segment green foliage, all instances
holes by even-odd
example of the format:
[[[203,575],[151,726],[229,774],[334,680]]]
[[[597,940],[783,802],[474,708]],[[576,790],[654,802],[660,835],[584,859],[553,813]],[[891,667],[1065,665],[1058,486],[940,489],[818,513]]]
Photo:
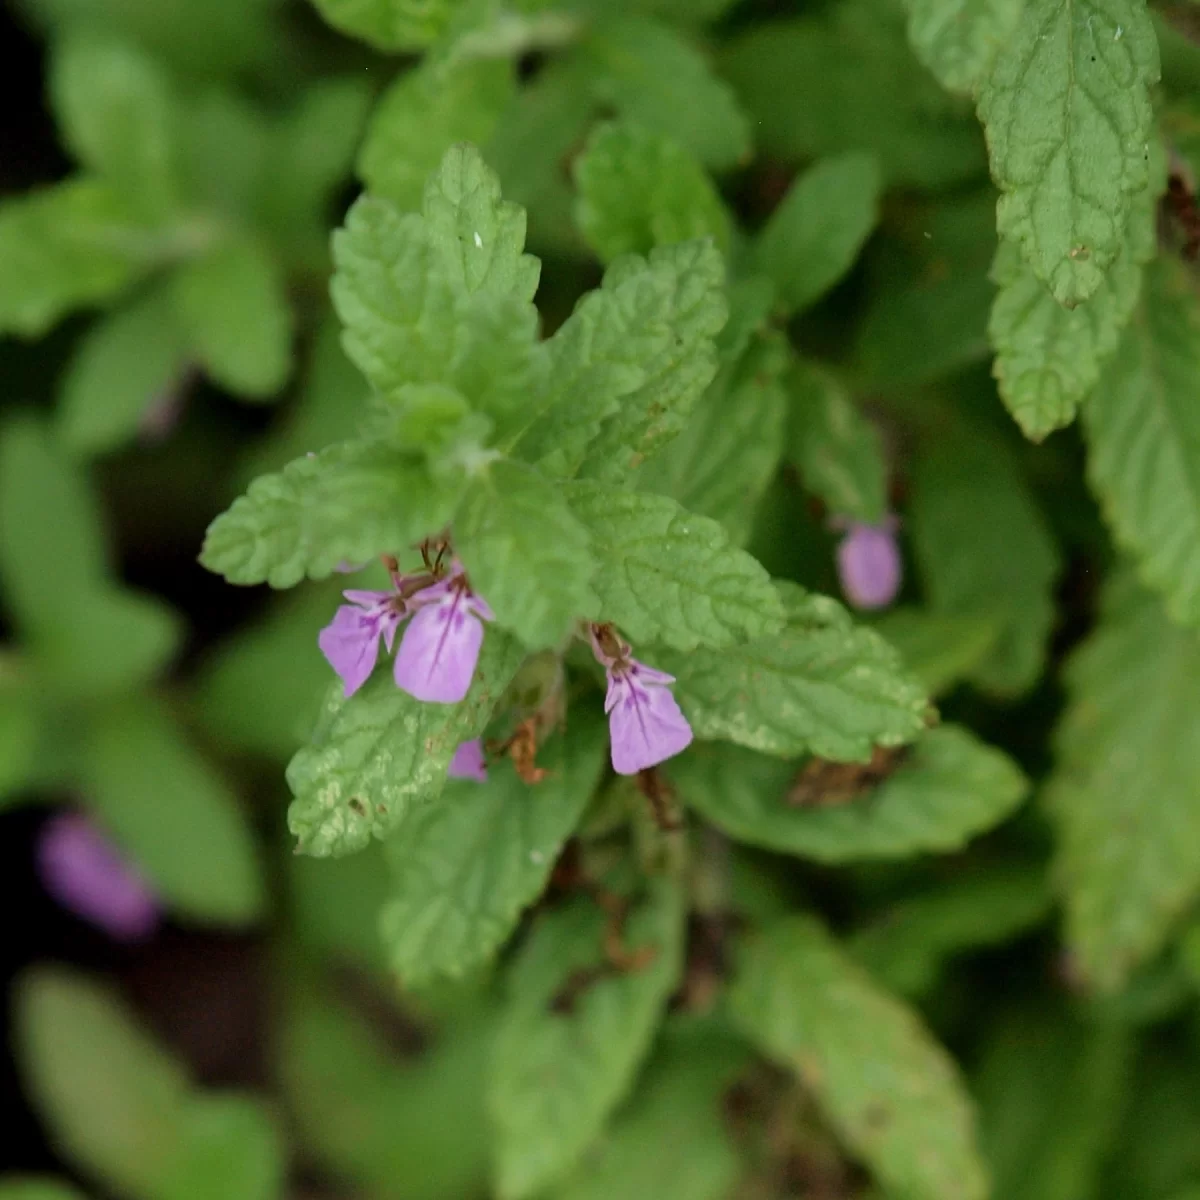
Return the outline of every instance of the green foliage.
[[[976,1145],[973,1108],[952,1060],[910,1009],[875,986],[811,917],[795,916],[778,923],[752,945],[730,997],[732,1016],[748,1038],[773,1059],[797,1074],[847,1145],[866,1162],[892,1195],[960,1200],[983,1200],[989,1192],[986,1170]]]
[[[908,0],[908,36],[915,54],[948,91],[971,96],[986,82],[996,55],[1012,35],[1023,10],[1023,0]]]
[[[0,1178],[0,1200],[80,1200],[80,1193],[67,1184],[48,1178],[5,1176]]]
[[[362,39],[383,51],[411,51],[429,46],[447,27],[455,10],[451,0],[312,0],[323,17],[343,33]]]

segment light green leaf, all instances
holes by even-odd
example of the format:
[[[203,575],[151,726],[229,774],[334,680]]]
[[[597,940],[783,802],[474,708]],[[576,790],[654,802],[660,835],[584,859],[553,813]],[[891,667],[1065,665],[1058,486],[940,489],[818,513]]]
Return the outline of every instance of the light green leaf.
[[[32,192],[0,205],[0,331],[40,337],[72,309],[98,304],[119,293],[152,265],[148,235],[126,204],[105,185],[92,180],[79,179]]]
[[[1014,34],[1000,53],[979,98],[979,114],[987,132],[992,173],[1002,192],[997,211],[999,233],[1017,240],[1033,270],[1060,303],[1071,307],[1096,293],[1121,248],[1135,195],[1145,188],[1153,117],[1148,90],[1159,78],[1159,59],[1153,27],[1141,0],[1028,0]]]
[[[630,15],[599,22],[580,49],[591,74],[592,92],[603,106],[614,109],[620,117],[681,143],[711,170],[727,170],[743,162],[750,152],[750,124],[728,85],[714,75],[704,57],[674,30],[652,18]]]
[[[932,611],[948,615],[982,617],[998,622],[993,650],[969,678],[980,687],[1001,694],[1018,694],[1031,686],[1041,672],[1054,614],[1054,586],[1060,570],[1059,554],[1034,499],[1005,442],[959,424],[928,443],[916,462],[908,526]]]
[[[906,0],[909,40],[917,57],[948,91],[972,97],[986,81],[996,56],[1013,34],[1026,0]]]
[[[587,615],[590,601],[588,586],[596,565],[589,547],[589,531],[572,512],[560,489],[525,464],[499,459],[471,482],[454,526],[455,548],[471,576],[472,585],[494,610],[498,623],[513,630],[531,649],[554,645],[560,641],[576,617]]]
[[[609,1130],[585,1157],[580,1168],[562,1189],[554,1193],[556,1200],[612,1200],[616,1197],[653,1197],[657,1200],[720,1200],[729,1195],[743,1168],[724,1119],[724,1094],[749,1060],[745,1048],[716,1023],[698,1021],[675,1028],[666,1027],[663,1046],[653,1059],[631,1103],[620,1111]]]
[[[608,263],[626,253],[648,253],[652,248],[710,236],[722,251],[727,250],[730,237],[729,218],[721,198],[700,164],[682,145],[666,135],[653,133],[636,125],[610,122],[597,127],[574,166],[574,174],[579,196],[576,207],[578,225],[600,259]]]
[[[1168,611],[1175,620],[1200,625],[1200,430],[1194,401],[1196,372],[1200,370],[1200,307],[1184,270],[1163,260],[1147,267],[1143,300],[1084,412],[1084,430],[1089,448],[1088,475],[1117,541],[1135,554],[1143,581],[1164,594]]]
[[[488,783],[452,780],[439,800],[411,814],[385,846],[393,881],[379,920],[390,966],[406,986],[417,986],[441,974],[459,975],[494,955],[515,927],[522,911],[541,894],[562,848],[595,791],[606,758],[608,729],[600,713],[572,715],[570,729],[539,750],[538,762],[549,774],[539,785],[523,784],[507,759],[489,765]]]
[[[422,460],[383,445],[347,441],[291,462],[283,471],[257,478],[243,496],[209,526],[200,560],[204,566],[236,584],[268,583],[273,587],[291,587],[305,577],[320,579],[329,576],[341,563],[360,564],[385,553],[394,554],[442,529],[452,517],[462,491],[462,482],[445,475],[433,476]]]
[[[999,620],[980,616],[958,616],[909,607],[890,610],[872,626],[900,652],[902,659],[932,695],[942,694],[972,675],[986,659],[997,639],[1000,628]]]
[[[292,319],[280,265],[256,241],[238,240],[225,243],[208,254],[182,267],[174,277],[172,291],[180,325],[192,353],[218,385],[246,399],[272,399],[286,381],[291,368]]]
[[[854,1155],[865,1162],[889,1195],[925,1200],[985,1200],[989,1193],[987,1174],[976,1145],[975,1120],[970,1099],[953,1061],[912,1011],[877,987],[812,918],[794,917],[783,920],[747,948],[729,997],[732,1017],[763,1052],[796,1073]]]
[[[0,660],[0,808],[38,779],[38,744],[42,734],[43,718],[35,689],[22,684],[19,676],[15,681],[3,677],[10,668],[6,662]]]
[[[567,503],[589,533],[597,569],[592,585],[599,601],[598,618],[615,623],[633,643],[658,642],[686,652],[702,645],[718,648],[780,632],[785,622],[784,607],[767,573],[753,557],[733,546],[718,522],[689,513],[667,497],[577,481],[566,488]]]
[[[168,713],[148,701],[132,700],[93,712],[86,732],[82,763],[84,794],[118,844],[140,868],[168,906],[193,920],[226,924],[245,924],[259,918],[264,902],[264,890],[252,835],[240,808],[238,797],[177,729]]]
[[[225,1200],[278,1200],[284,1180],[284,1159],[279,1130],[260,1101],[245,1095],[227,1094],[223,1095],[199,1095],[192,1098],[184,1114],[183,1142],[159,1200],[210,1200],[218,1196]]]
[[[581,466],[593,441],[591,465],[598,476],[604,473],[596,454],[617,455],[627,438],[626,452],[608,461],[608,474],[617,476],[679,432],[717,367],[712,339],[724,323],[727,311],[721,291],[725,269],[716,250],[702,242],[654,250],[646,261],[632,256],[616,261],[605,274],[602,288],[586,294],[546,346],[550,364],[549,389],[542,406],[545,415],[520,444],[521,455],[553,475],[572,476]]]
[[[1000,243],[991,276],[1000,287],[989,320],[989,335],[996,353],[993,369],[1004,402],[1027,436],[1036,441],[1073,420],[1078,408],[1099,382],[1104,368],[1117,349],[1121,333],[1132,316],[1142,289],[1142,265],[1155,251],[1156,203],[1149,189],[1135,198],[1123,245],[1099,287],[1087,303],[1072,309],[1062,308],[1022,258],[1015,243],[1006,239]]]
[[[807,808],[789,802],[788,793],[797,773],[797,764],[783,763],[746,750],[726,747],[700,747],[672,765],[670,773],[679,783],[681,797],[707,819],[737,840],[829,863],[903,857],[918,853],[944,853],[959,850],[972,838],[1007,819],[1026,796],[1029,784],[1017,766],[1001,752],[980,742],[964,728],[947,725],[926,732],[892,774],[858,798],[834,805]]]
[[[162,289],[153,289],[129,304],[100,319],[85,336],[67,368],[62,385],[57,414],[58,433],[67,449],[82,455],[100,454],[118,447],[135,435],[145,414],[180,375],[185,366],[185,351],[181,332]]]
[[[0,1180],[0,1200],[83,1200],[82,1194],[65,1182],[47,1177],[21,1176],[2,1176]]]
[[[15,1022],[20,1035],[16,1042],[25,1086],[61,1154],[87,1172],[133,1200],[157,1200],[161,1195],[183,1141],[188,1082],[181,1068],[147,1037],[108,991],[61,967],[37,967],[21,978],[16,991]]]
[[[499,117],[515,93],[514,70],[509,59],[456,59],[447,63],[427,60],[415,69],[406,69],[380,98],[370,120],[358,158],[358,173],[369,190],[407,210],[420,210],[427,178],[438,166],[447,147],[463,140],[483,145],[491,135]]]
[[[456,8],[455,0],[313,0],[314,5],[329,24],[346,34],[363,40],[382,51],[413,51],[423,49],[433,44],[449,25]]]
[[[319,857],[344,855],[368,846],[372,836],[382,838],[401,825],[411,811],[435,801],[442,792],[449,764],[458,745],[482,734],[498,701],[515,674],[523,655],[511,638],[489,626],[471,688],[464,702],[454,705],[422,703],[396,686],[389,671],[380,671],[348,701],[339,681],[330,686],[312,743],[298,751],[289,764],[286,778],[295,798],[289,810],[289,828],[298,840],[298,851]]]
[[[1058,880],[1066,903],[1066,938],[1082,975],[1098,988],[1113,990],[1163,945],[1175,921],[1200,894],[1200,838],[1195,834],[1197,790],[1200,786],[1200,744],[1191,733],[1200,719],[1200,643],[1194,633],[1171,625],[1154,597],[1139,590],[1129,578],[1117,578],[1107,593],[1099,629],[1071,660],[1066,676],[1071,702],[1056,735],[1056,765],[1046,799],[1058,831]]]
[[[487,1102],[494,1129],[495,1177],[500,1200],[522,1200],[558,1181],[575,1167],[586,1148],[631,1087],[679,974],[682,961],[684,904],[676,882],[661,877],[649,881],[647,893],[635,902],[624,926],[624,943],[632,951],[654,949],[650,964],[622,972],[605,968],[603,941],[606,914],[592,899],[580,898],[561,909],[543,915],[513,967],[508,1002],[497,1033]],[[576,971],[598,971],[578,987]]]
[[[859,411],[845,388],[827,370],[806,362],[797,362],[785,378],[791,401],[790,442],[792,458],[806,488],[822,500],[831,514],[880,525],[887,514],[887,471],[880,432]]]
[[[179,205],[174,98],[168,80],[154,61],[129,43],[83,35],[69,37],[55,49],[50,85],[51,97],[65,143],[82,165],[96,173],[122,195],[133,210],[150,219],[162,219]]]
[[[793,584],[781,587],[789,622],[783,633],[725,650],[659,654],[655,664],[677,676],[676,694],[698,738],[724,740],[786,758],[810,752],[838,760],[866,761],[875,745],[895,746],[912,740],[924,727],[927,701],[920,686],[902,668],[897,653],[870,629],[855,626],[841,606],[827,597],[806,594]]]
[[[349,857],[320,859],[294,854],[288,857],[289,912],[298,942],[320,959],[361,967],[382,979],[387,969],[385,949],[378,931],[378,917],[388,895],[389,875],[381,842]]]
[[[882,179],[877,159],[871,153],[853,152],[820,161],[795,181],[755,241],[753,256],[757,269],[776,281],[782,303],[791,311],[806,309],[829,289],[850,269],[878,220]]]
[[[906,897],[884,909],[872,922],[856,933],[847,947],[878,982],[905,996],[919,998],[933,989],[947,960],[959,954],[1007,942],[1040,924],[1050,912],[1052,900],[1044,868],[1002,866],[978,868],[958,878]]]

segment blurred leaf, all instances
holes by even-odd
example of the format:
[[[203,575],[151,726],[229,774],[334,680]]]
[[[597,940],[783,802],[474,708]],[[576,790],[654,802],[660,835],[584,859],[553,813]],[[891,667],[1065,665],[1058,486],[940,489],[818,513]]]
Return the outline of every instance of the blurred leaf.
[[[1053,590],[1061,568],[1059,554],[1028,485],[1004,441],[960,423],[940,430],[937,437],[928,441],[916,462],[908,526],[932,611],[946,615],[980,617],[998,622],[998,635],[991,652],[969,678],[981,688],[1003,695],[1020,693],[1032,686],[1044,667],[1046,644],[1055,618]]]
[[[878,220],[882,182],[877,160],[873,154],[854,152],[821,160],[795,180],[756,240],[753,256],[758,269],[776,281],[783,304],[791,311],[804,310],[822,296],[851,268]]]
[[[568,836],[573,832],[599,781],[607,750],[607,727],[599,716],[573,715],[568,733],[550,740],[539,753],[539,765],[549,773],[538,785],[523,784],[506,759],[489,765],[488,782],[451,781],[439,800],[413,813],[385,847],[393,881],[379,919],[392,970],[407,986],[418,986],[439,974],[459,975],[495,953],[514,928],[522,911],[541,894]]]
[[[613,108],[621,118],[673,139],[683,145],[706,167],[724,171],[742,163],[750,153],[750,124],[729,86],[715,76],[703,56],[674,30],[652,18],[627,15],[598,22],[580,49],[592,74],[592,92],[603,106]]]
[[[1200,625],[1200,431],[1193,402],[1195,373],[1200,369],[1200,306],[1185,270],[1164,260],[1147,267],[1142,302],[1084,412],[1084,429],[1089,448],[1088,476],[1119,544],[1136,555],[1142,580],[1165,595],[1168,612],[1176,621]]]
[[[100,454],[120,446],[135,436],[146,413],[183,372],[186,362],[182,333],[162,289],[153,289],[98,320],[85,335],[68,366],[62,384],[57,415],[58,434],[69,451],[84,455]]]
[[[636,901],[623,927],[623,943],[632,952],[654,949],[651,962],[624,970],[608,965],[604,957],[605,912],[590,898],[579,898],[562,908],[542,915],[512,968],[508,1001],[497,1033],[487,1103],[493,1125],[496,1187],[501,1200],[521,1200],[563,1179],[579,1162],[582,1154],[631,1087],[677,980],[683,953],[683,897],[677,883],[661,877],[649,881],[647,895]]]
[[[57,1149],[80,1169],[136,1200],[156,1200],[163,1195],[186,1137],[188,1082],[181,1068],[142,1031],[108,991],[61,967],[37,967],[25,974],[16,991],[17,1048],[24,1083]]]
[[[873,625],[876,631],[898,650],[905,663],[932,695],[941,694],[972,675],[989,654],[999,632],[999,622],[988,617],[954,616],[921,609],[903,607],[888,612]]]
[[[1200,893],[1200,843],[1194,799],[1200,789],[1200,745],[1191,733],[1200,717],[1200,643],[1195,634],[1170,624],[1155,597],[1141,591],[1128,577],[1120,577],[1108,586],[1099,627],[1068,664],[1066,678],[1071,702],[1055,736],[1056,766],[1047,789],[1047,802],[1058,831],[1058,881],[1066,902],[1066,941],[1084,978],[1100,989],[1113,990],[1162,946],[1175,922]]]
[[[234,793],[177,730],[166,712],[145,701],[130,701],[92,713],[83,758],[83,793],[123,851],[135,862],[167,905],[192,920],[241,925],[259,918],[264,904],[264,891],[253,840]]]
[[[358,159],[358,172],[368,190],[407,210],[420,211],[427,177],[437,168],[447,147],[463,140],[485,145],[504,109],[516,92],[513,65],[506,59],[459,59],[446,63],[428,59],[416,68],[405,70],[380,98],[371,116]]]
[[[976,1146],[974,1112],[953,1060],[929,1033],[915,1013],[876,986],[811,917],[795,916],[779,922],[747,947],[730,994],[731,1015],[747,1037],[769,1057],[794,1071],[830,1120],[841,1139],[868,1166],[889,1194],[941,1200],[983,1200],[989,1193],[986,1170]]]
[[[8,665],[0,660],[0,808],[4,808],[6,802],[38,779],[37,753],[42,730],[43,718],[33,689],[23,685],[19,678],[15,682],[4,678]]]
[[[210,1200],[219,1196],[223,1200],[277,1200],[283,1184],[284,1158],[279,1130],[260,1102],[250,1096],[228,1095],[195,1096],[186,1110],[179,1156],[172,1165],[171,1174],[159,1195],[162,1200]]]
[[[828,372],[807,362],[797,362],[785,378],[791,402],[790,441],[791,456],[807,489],[823,501],[831,515],[874,524],[882,523],[887,513],[887,471],[882,438],[877,428],[860,412],[844,387]]]
[[[487,632],[470,692],[462,704],[424,704],[396,686],[389,671],[377,673],[347,702],[339,680],[329,688],[311,744],[299,750],[288,765],[287,780],[295,798],[289,810],[289,828],[298,840],[298,851],[319,857],[344,855],[368,846],[372,836],[383,838],[400,826],[412,810],[435,802],[443,789],[447,769],[458,745],[482,734],[498,700],[514,676],[523,655],[512,639],[493,627]]]
[[[672,764],[668,773],[678,781],[681,797],[709,821],[739,841],[828,863],[903,857],[918,853],[943,853],[961,849],[969,839],[1007,819],[1028,793],[1028,784],[1018,767],[1003,753],[980,742],[964,728],[948,725],[927,731],[892,773],[857,798],[824,806],[803,806],[788,802],[788,792],[797,775],[798,766],[735,747],[700,747]]]
[[[686,652],[702,645],[718,648],[780,632],[784,624],[784,606],[767,573],[754,558],[730,544],[723,528],[715,522],[688,512],[668,498],[581,481],[568,484],[565,499],[590,536],[597,569],[592,586],[599,600],[598,617],[619,626],[623,634],[635,642],[655,642]]]
[[[332,25],[344,33],[360,38],[382,51],[413,51],[429,47],[449,26],[456,6],[455,0],[312,0],[321,15]]]
[[[923,691],[901,668],[897,653],[870,629],[855,626],[843,608],[827,597],[807,594],[793,584],[781,589],[790,620],[785,632],[722,651],[699,649],[686,655],[662,652],[657,664],[678,677],[676,691],[683,709],[700,739],[720,739],[787,758],[810,752],[841,760],[867,760],[874,744],[891,746],[910,741],[924,728],[926,703]]]
[[[173,280],[173,295],[181,327],[191,352],[218,385],[245,399],[271,400],[286,381],[291,368],[292,320],[280,267],[262,247],[249,240],[230,241],[181,268]]]
[[[83,1200],[81,1193],[67,1183],[46,1177],[42,1178],[30,1176],[0,1176],[0,1200]]]
[[[1025,0],[907,0],[909,39],[918,58],[947,90],[971,96],[985,83],[997,54],[1007,42],[1020,18]]]
[[[1155,34],[1144,6],[1136,0],[1028,0],[1011,38],[1001,50],[979,98],[978,114],[987,131],[992,174],[1002,192],[997,212],[998,232],[1019,241],[1025,258],[1061,304],[1072,306],[1094,295],[1120,251],[1134,196],[1147,186],[1147,145],[1154,123],[1148,90],[1160,77]]]
[[[647,254],[652,248],[711,236],[720,250],[727,250],[730,238],[730,223],[724,204],[701,165],[682,145],[665,135],[652,133],[636,125],[609,122],[594,130],[582,154],[575,161],[574,172],[579,194],[576,209],[578,226],[599,257],[607,263],[626,253]]]
[[[65,143],[80,163],[113,187],[134,211],[151,220],[162,220],[179,206],[174,99],[167,77],[153,60],[135,47],[107,37],[70,36],[55,50],[50,83],[51,99]]]
[[[1052,899],[1044,868],[999,866],[978,868],[958,878],[901,898],[854,935],[847,948],[881,984],[907,997],[920,998],[933,988],[946,962],[955,955],[1004,943],[1025,933],[1045,920],[1051,910]]]
[[[720,1200],[728,1194],[743,1169],[725,1123],[722,1106],[725,1091],[748,1062],[747,1050],[719,1026],[698,1022],[676,1028],[667,1025],[662,1045],[648,1067],[634,1095],[564,1187],[553,1193],[557,1200],[611,1200],[615,1197],[653,1197],[657,1200]]]
[[[292,914],[297,940],[336,966],[350,963],[369,969],[382,978],[387,970],[385,951],[378,927],[380,913],[387,899],[390,880],[382,845],[371,845],[361,852],[347,858],[318,860],[302,855],[291,855],[288,863]]]

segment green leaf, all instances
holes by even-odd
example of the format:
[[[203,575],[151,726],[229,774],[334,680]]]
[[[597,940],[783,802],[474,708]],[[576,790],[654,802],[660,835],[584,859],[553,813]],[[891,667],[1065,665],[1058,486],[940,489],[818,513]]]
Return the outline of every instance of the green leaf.
[[[946,615],[981,617],[996,621],[999,632],[991,652],[969,679],[980,687],[1002,695],[1025,692],[1040,675],[1054,618],[1054,588],[1060,569],[1059,555],[1043,517],[1005,442],[958,424],[943,431],[925,447],[915,466],[909,522],[913,545],[932,611]]]
[[[185,366],[185,350],[180,330],[164,293],[156,288],[101,319],[86,334],[68,366],[62,385],[57,414],[58,434],[70,451],[87,456],[110,451],[134,437],[146,412],[177,381]]]
[[[906,39],[904,10],[898,0],[846,0],[797,18],[756,21],[726,43],[718,63],[752,118],[755,141],[760,152],[786,161],[807,160],[854,150],[874,152],[888,182],[938,188],[984,174],[986,163],[978,128],[915,61]]]
[[[635,643],[658,642],[686,652],[702,645],[718,648],[780,632],[785,622],[784,607],[766,571],[749,555],[733,546],[719,523],[687,512],[669,498],[586,482],[574,482],[566,488],[567,503],[589,533],[597,569],[592,585],[599,601],[598,618],[615,623]]]
[[[66,1183],[48,1177],[18,1176],[0,1176],[0,1200],[83,1200],[82,1194]]]
[[[17,985],[15,1007],[16,1043],[24,1084],[58,1150],[71,1162],[133,1200],[157,1200],[162,1194],[183,1139],[188,1082],[180,1066],[152,1042],[108,991],[60,967],[37,967],[26,974]]]
[[[456,7],[454,0],[312,0],[315,6],[329,24],[344,33],[362,39],[381,51],[415,51],[431,46],[449,26]]]
[[[252,1097],[229,1094],[195,1096],[184,1113],[183,1144],[160,1194],[161,1200],[208,1200],[219,1195],[224,1200],[278,1200],[284,1180],[284,1159],[279,1130],[262,1104]]]
[[[1028,794],[1028,782],[1016,765],[1003,753],[982,743],[964,728],[946,725],[926,732],[894,772],[861,796],[835,805],[808,807],[789,802],[788,794],[798,768],[737,747],[700,747],[671,766],[671,775],[678,780],[682,798],[711,822],[739,841],[828,863],[898,858],[920,853],[946,853],[962,849],[970,839],[1007,819]]]
[[[588,587],[596,565],[590,550],[588,529],[572,512],[560,489],[533,469],[520,463],[499,459],[472,480],[454,525],[455,548],[469,572],[472,585],[494,610],[498,623],[514,631],[531,649],[555,645],[565,636],[573,619],[587,614],[590,595]]]
[[[885,908],[877,918],[855,934],[848,947],[876,980],[902,995],[919,999],[934,987],[947,960],[962,953],[1005,943],[1042,923],[1051,911],[1052,899],[1044,868],[1002,866],[983,868],[918,893]]]
[[[996,56],[1009,40],[1021,16],[1025,0],[906,0],[908,15],[908,38],[917,57],[947,90],[966,96],[973,96],[987,79]]]
[[[1154,30],[1141,0],[1028,0],[1014,34],[999,54],[979,100],[979,114],[987,132],[992,174],[1003,193],[997,211],[999,233],[1017,240],[1033,270],[1060,303],[1071,307],[1095,294],[1120,251],[1135,195],[1145,188],[1153,117],[1148,90],[1160,77]]]
[[[371,116],[358,159],[358,173],[369,190],[407,210],[420,210],[427,177],[437,168],[447,147],[462,140],[482,144],[491,136],[500,115],[515,93],[514,67],[508,59],[457,59],[447,63],[428,60],[416,68],[405,70],[382,96]]]
[[[105,179],[141,216],[160,220],[178,207],[178,166],[176,162],[174,97],[167,79],[154,60],[128,43],[85,36],[69,37],[55,49],[50,86],[51,97],[65,143],[80,163]]]
[[[989,1192],[987,1174],[976,1145],[974,1112],[954,1062],[911,1010],[878,988],[811,917],[790,917],[777,924],[747,948],[729,997],[731,1014],[742,1030],[765,1054],[796,1073],[854,1155],[866,1163],[888,1194],[925,1200],[985,1200]]]
[[[290,911],[297,940],[310,952],[324,959],[364,968],[377,978],[383,978],[387,969],[385,950],[378,928],[378,917],[388,895],[389,873],[385,862],[384,847],[380,842],[351,857],[336,859],[317,859],[302,855],[290,855],[288,866]]]
[[[10,800],[38,779],[38,750],[44,719],[33,687],[23,686],[19,678],[15,682],[3,677],[9,666],[0,659],[0,809]]]
[[[636,900],[623,929],[625,944],[634,952],[644,948],[656,951],[649,964],[627,971],[606,970],[603,945],[605,913],[593,900],[582,898],[542,917],[512,968],[507,1006],[497,1034],[487,1102],[494,1129],[495,1177],[500,1200],[522,1200],[560,1180],[575,1167],[586,1148],[631,1087],[682,967],[684,905],[681,891],[675,882],[659,877],[650,881],[646,895]]]
[[[712,339],[725,322],[726,310],[721,291],[725,269],[716,250],[703,242],[654,250],[647,260],[627,257],[610,266],[599,289],[586,294],[546,346],[549,360],[549,389],[542,406],[545,413],[520,446],[522,456],[551,474],[571,476],[581,467],[591,445],[593,473],[603,475],[599,452],[609,458],[607,474],[620,478],[622,465],[630,466],[677,434],[717,368]]]
[[[1058,831],[1058,879],[1066,903],[1066,938],[1083,976],[1099,989],[1114,989],[1163,945],[1175,921],[1200,894],[1200,837],[1196,836],[1195,796],[1200,785],[1200,747],[1190,732],[1200,718],[1200,643],[1194,633],[1171,625],[1154,597],[1139,590],[1129,578],[1118,578],[1107,592],[1099,629],[1069,662],[1066,677],[1071,702],[1056,735],[1056,764],[1046,799]]]
[[[828,371],[807,362],[796,362],[785,381],[792,402],[790,429],[791,455],[806,488],[822,500],[831,514],[873,524],[881,524],[887,513],[887,466],[884,458],[882,437],[874,425],[859,411],[845,388]]]
[[[243,398],[260,400],[273,398],[286,381],[291,368],[292,319],[280,266],[261,245],[249,240],[230,241],[181,268],[173,278],[172,292],[182,330],[192,353],[216,383]]]
[[[999,621],[988,617],[957,616],[908,607],[891,610],[872,626],[899,651],[904,662],[932,695],[942,694],[972,675],[989,655],[999,632]]]
[[[620,1111],[606,1135],[585,1157],[581,1167],[555,1195],[556,1200],[611,1200],[615,1197],[653,1197],[657,1200],[720,1200],[729,1195],[743,1168],[724,1119],[724,1094],[748,1061],[746,1049],[717,1024],[698,1021],[675,1028],[667,1026],[663,1045],[650,1064],[632,1101]]]
[[[458,745],[482,734],[498,701],[515,674],[523,656],[513,640],[491,626],[486,634],[471,689],[464,701],[456,705],[426,704],[396,687],[389,671],[379,672],[348,701],[339,681],[330,686],[312,743],[298,751],[288,766],[287,780],[295,798],[289,810],[289,829],[298,839],[298,851],[318,857],[344,855],[368,846],[372,836],[384,838],[420,806],[433,803],[442,792],[449,764]]]
[[[1084,412],[1084,428],[1089,449],[1088,475],[1117,541],[1135,554],[1143,581],[1165,594],[1168,611],[1175,620],[1200,625],[1200,432],[1193,400],[1195,375],[1200,368],[1200,309],[1185,271],[1164,261],[1148,266],[1142,302]]]
[[[991,312],[989,335],[996,352],[993,369],[1004,402],[1027,436],[1036,441],[1071,422],[1082,402],[1099,383],[1104,368],[1117,349],[1122,330],[1128,325],[1142,290],[1142,264],[1155,253],[1156,199],[1149,189],[1135,198],[1123,246],[1094,294],[1086,304],[1068,310],[1058,303],[1022,258],[1014,241],[1002,240],[991,275],[1000,288]]]
[[[579,195],[576,209],[579,228],[602,261],[609,262],[627,253],[648,253],[652,248],[710,236],[721,251],[727,251],[730,238],[729,218],[722,200],[701,165],[682,145],[666,135],[653,133],[636,125],[611,122],[597,126],[573,168]]]
[[[783,633],[719,652],[700,648],[688,654],[660,653],[655,664],[677,676],[676,694],[698,738],[726,740],[785,758],[810,752],[838,760],[867,760],[874,745],[895,746],[911,740],[925,727],[926,700],[920,685],[902,670],[898,654],[870,629],[855,626],[841,606],[827,597],[806,594],[793,584],[781,587],[789,621]]]
[[[138,699],[92,712],[82,759],[86,797],[116,841],[143,872],[167,905],[194,920],[224,924],[245,924],[259,918],[264,904],[264,890],[253,839],[235,794],[180,733],[164,709]]]
[[[589,716],[572,714],[570,729],[539,750],[538,762],[549,774],[539,785],[523,784],[507,759],[489,765],[487,784],[452,780],[440,800],[413,813],[385,846],[393,881],[379,920],[391,968],[406,986],[417,986],[441,974],[460,975],[494,955],[514,928],[523,910],[540,896],[564,845],[593,795],[607,756],[607,727],[599,713]]]
[[[383,553],[394,554],[445,527],[455,511],[462,491],[461,481],[442,476],[435,478],[422,460],[384,445],[348,441],[293,461],[280,472],[257,478],[239,499],[209,526],[200,560],[204,566],[236,584],[268,583],[273,587],[290,587],[304,578],[327,578],[341,563],[364,563]]]
[[[871,153],[853,152],[820,161],[794,182],[756,240],[752,256],[758,269],[776,282],[782,302],[791,311],[804,310],[831,288],[852,266],[878,220],[882,179],[877,159]]]
[[[87,179],[78,179],[32,192],[0,205],[0,331],[39,338],[72,309],[99,304],[122,291],[151,265],[146,232],[128,208],[106,185]]]
[[[592,92],[603,106],[614,109],[622,119],[669,137],[689,149],[704,166],[714,170],[727,170],[744,161],[750,152],[750,124],[728,85],[714,75],[702,54],[669,27],[652,18],[631,15],[600,21],[580,49],[590,71]]]
[[[652,358],[644,350],[640,361],[645,373],[640,387],[622,397],[620,406],[602,426],[581,467],[580,475],[618,484],[683,430],[696,402],[716,374],[716,358],[713,340],[727,320],[728,310],[723,294],[724,266],[712,242],[691,242],[656,250],[649,256],[649,279],[642,259],[631,256],[617,261],[609,269],[619,294],[621,280],[635,280],[641,286],[627,299],[652,303],[657,312],[644,314],[647,318],[660,317],[657,323],[643,327],[644,345],[653,344]]]

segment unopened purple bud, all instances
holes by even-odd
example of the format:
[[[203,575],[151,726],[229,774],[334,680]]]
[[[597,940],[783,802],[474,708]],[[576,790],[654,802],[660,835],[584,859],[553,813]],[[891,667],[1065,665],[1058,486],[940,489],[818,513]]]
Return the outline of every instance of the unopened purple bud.
[[[473,739],[459,745],[448,767],[448,777],[473,780],[479,782],[487,782],[487,769],[481,739]]]
[[[852,522],[837,549],[837,566],[842,590],[849,603],[858,609],[877,609],[889,605],[895,598],[902,582],[902,561],[896,538],[896,522],[890,517],[881,525]]]
[[[494,619],[487,604],[469,588],[464,576],[457,574],[418,593],[413,599],[420,607],[406,629],[396,656],[394,676],[397,686],[424,702],[456,703],[464,699],[471,685],[483,639],[483,621]]]
[[[36,851],[38,872],[45,889],[61,906],[101,929],[117,941],[131,942],[144,940],[156,930],[161,918],[160,907],[153,891],[134,866],[123,857],[96,826],[83,814],[69,813],[54,817],[43,827]]]

